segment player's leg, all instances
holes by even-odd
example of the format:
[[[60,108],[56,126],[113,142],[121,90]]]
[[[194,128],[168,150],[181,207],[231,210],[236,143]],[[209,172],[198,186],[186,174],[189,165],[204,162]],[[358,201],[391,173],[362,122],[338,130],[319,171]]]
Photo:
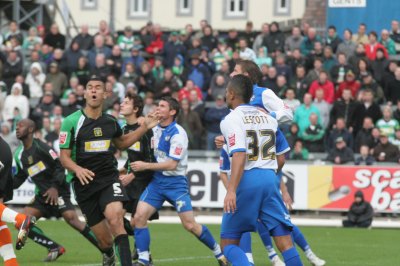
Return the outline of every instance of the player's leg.
[[[1,203],[0,203],[0,221],[2,221],[8,223],[13,223],[18,229],[22,224],[24,220],[25,220],[27,216],[25,214],[19,213],[9,208],[2,203]],[[3,201],[1,199],[0,202],[1,202]]]
[[[325,265],[325,261],[317,257],[313,252],[304,236],[300,230],[296,225],[293,225],[293,227],[292,236],[295,243],[302,249],[305,254],[307,258],[313,265],[320,266]]]
[[[243,233],[240,239],[239,247],[244,251],[251,265],[254,266],[254,261],[252,253],[251,240],[251,233],[249,232],[245,232],[247,233]]]
[[[0,256],[3,258],[5,266],[18,266],[18,264],[14,250],[12,244],[11,233],[9,229],[5,223],[4,222],[0,222]]]
[[[268,229],[262,222],[258,220],[257,223],[257,231],[268,253],[268,256],[272,265],[275,266],[284,266],[284,264],[279,257],[276,252],[272,243],[272,241],[269,230]]]
[[[88,218],[88,226],[89,224],[91,230],[95,236],[96,238],[101,251],[103,254],[103,265],[106,266],[106,265],[113,266],[115,265],[115,255],[113,247],[113,237],[111,233],[107,222],[106,219],[100,220],[100,222],[95,223],[95,220],[89,220],[91,218]]]

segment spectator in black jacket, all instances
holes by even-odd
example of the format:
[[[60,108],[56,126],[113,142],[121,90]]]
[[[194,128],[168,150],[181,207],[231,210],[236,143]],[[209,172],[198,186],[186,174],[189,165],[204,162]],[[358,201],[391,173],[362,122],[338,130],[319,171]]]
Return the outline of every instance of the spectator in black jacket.
[[[330,112],[330,120],[329,118],[330,123],[329,128],[332,128],[338,117],[343,117],[346,123],[346,127],[351,131],[353,130],[352,125],[353,127],[353,114],[357,106],[357,104],[352,98],[352,93],[350,89],[344,89],[342,93],[342,98],[339,99],[334,102],[332,108]]]
[[[330,150],[334,148],[336,141],[339,137],[343,139],[345,142],[347,147],[351,149],[353,148],[353,137],[346,127],[345,121],[343,117],[342,117],[337,118],[337,119],[333,129],[330,132],[327,139],[327,144],[328,150]]]
[[[169,37],[169,41],[165,43],[163,50],[164,56],[165,56],[164,61],[165,66],[169,68],[172,68],[174,64],[174,60],[177,55],[185,56],[186,54],[186,49],[184,45],[179,39],[178,37],[179,33],[177,32],[172,32]]]
[[[390,143],[387,134],[381,131],[380,134],[379,139],[379,143],[373,150],[373,155],[377,162],[390,162],[399,163],[400,156],[400,152],[397,146],[394,145]]]
[[[216,148],[215,144],[214,143],[215,137],[221,135],[220,127],[220,123],[223,118],[230,112],[228,108],[225,106],[224,97],[223,95],[219,95],[216,100],[215,103],[215,107],[209,108],[206,112],[204,117],[206,132],[207,130],[207,150],[215,150]]]
[[[373,148],[375,145],[374,138],[372,135],[372,131],[374,127],[373,120],[369,117],[365,117],[363,122],[363,126],[358,132],[355,138],[354,151],[359,151],[361,146],[365,145],[369,147],[369,148]]]
[[[345,54],[341,52],[337,54],[337,61],[338,61],[336,65],[332,67],[330,71],[331,79],[334,83],[336,85],[344,81],[346,73],[350,70],[354,72],[349,64],[347,64],[347,59]]]
[[[338,137],[335,141],[335,147],[329,151],[329,152],[328,156],[326,160],[331,162],[335,164],[343,164],[354,161],[354,154],[352,150],[346,146],[346,142],[344,141],[343,137]]]
[[[382,117],[382,113],[379,105],[373,102],[374,98],[373,93],[371,90],[367,89],[366,90],[362,92],[361,99],[362,97],[361,103],[356,107],[354,111],[352,120],[353,122],[353,129],[356,135],[360,129],[361,129],[363,121],[365,117],[371,117],[374,123],[375,123]]]
[[[65,49],[66,39],[64,35],[59,32],[59,29],[57,24],[55,23],[53,24],[52,24],[50,28],[50,32],[45,36],[44,40],[44,44],[46,44],[52,47],[53,47],[53,49],[59,48],[63,50]]]
[[[12,86],[15,80],[15,78],[23,72],[23,63],[22,59],[18,54],[16,51],[9,51],[8,55],[3,63],[2,72],[2,78],[5,83],[7,86],[7,94],[10,94]]]
[[[370,155],[370,150],[368,146],[366,145],[362,145],[359,150],[360,152],[360,156],[357,157],[355,161],[355,165],[370,165],[374,164],[375,160],[373,156]]]
[[[95,59],[95,66],[93,70],[91,72],[92,77],[93,75],[99,78],[104,82],[106,81],[107,77],[111,72],[111,69],[106,65],[105,58],[104,54],[98,54]]]
[[[267,47],[269,55],[274,58],[276,54],[277,49],[278,50],[282,52],[284,51],[285,38],[284,34],[280,31],[278,22],[272,22],[270,25],[270,33],[264,38],[263,45]]]
[[[141,73],[135,83],[138,87],[139,93],[142,93],[147,94],[145,93],[150,92],[154,93],[155,91],[155,87],[156,81],[151,71],[151,66],[149,62],[145,61],[141,63]]]
[[[334,54],[335,52],[336,54],[337,49],[339,45],[342,41],[338,35],[337,36],[336,27],[332,25],[328,27],[328,35],[326,39],[326,44],[332,48]]]
[[[201,38],[202,46],[206,46],[207,47],[209,51],[211,51],[216,48],[217,48],[218,41],[216,37],[213,36],[213,31],[211,26],[209,25],[208,25],[204,27],[203,31],[203,35]]]
[[[87,24],[85,24],[81,26],[81,30],[79,34],[75,36],[72,42],[77,42],[81,50],[85,53],[87,53],[93,46],[93,36],[89,34],[89,29]]]
[[[357,191],[355,194],[355,199],[350,208],[348,214],[348,218],[347,220],[343,220],[343,226],[346,227],[361,227],[366,228],[370,226],[372,222],[373,218],[373,209],[370,203],[364,200],[364,196],[362,192],[363,191]]]
[[[400,99],[400,67],[397,67],[395,71],[395,79],[394,79],[387,84],[386,91],[386,95],[387,101],[393,103],[393,104],[398,102]]]

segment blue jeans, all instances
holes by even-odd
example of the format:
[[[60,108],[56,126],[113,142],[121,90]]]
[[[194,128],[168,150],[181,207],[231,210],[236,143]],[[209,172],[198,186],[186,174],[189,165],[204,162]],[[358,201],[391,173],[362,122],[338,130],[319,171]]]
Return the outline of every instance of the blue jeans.
[[[215,141],[214,143],[216,137],[222,134],[220,133],[209,132],[208,130],[207,135],[207,150],[215,150],[217,149],[215,145]]]

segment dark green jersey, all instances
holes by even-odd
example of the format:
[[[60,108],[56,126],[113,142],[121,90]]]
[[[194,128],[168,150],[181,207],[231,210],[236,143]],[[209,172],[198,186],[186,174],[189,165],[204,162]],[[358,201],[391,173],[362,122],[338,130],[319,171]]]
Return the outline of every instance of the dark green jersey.
[[[129,174],[132,170],[130,167],[130,163],[136,161],[155,162],[153,146],[151,144],[153,134],[152,130],[148,130],[145,135],[142,136],[140,140],[127,149],[128,159],[124,167],[126,168]],[[143,171],[139,172],[134,172],[135,177],[134,181],[136,180],[140,181],[141,180],[148,180],[150,181],[153,175],[154,171]],[[140,127],[138,123],[131,125],[126,124],[123,128],[123,133],[126,134],[135,130]]]
[[[90,118],[86,116],[83,110],[78,110],[64,119],[61,128],[59,139],[60,149],[69,149],[72,151],[71,158],[78,166],[91,170],[95,175],[93,181],[83,187],[79,182],[75,182],[74,187],[77,193],[81,193],[82,197],[88,197],[93,193],[115,182],[119,174],[117,167],[117,161],[114,156],[114,150],[112,146],[112,139],[122,136],[122,131],[116,119],[112,116],[104,113],[96,120]]]
[[[24,145],[20,145],[15,152],[14,156],[17,171],[14,177],[14,188],[18,188],[29,176],[36,187],[35,191],[36,195],[42,195],[51,187],[58,189],[60,195],[70,195],[69,187],[65,179],[65,170],[62,166],[56,152],[43,142],[37,139],[33,139],[32,146],[28,149],[24,149]]]

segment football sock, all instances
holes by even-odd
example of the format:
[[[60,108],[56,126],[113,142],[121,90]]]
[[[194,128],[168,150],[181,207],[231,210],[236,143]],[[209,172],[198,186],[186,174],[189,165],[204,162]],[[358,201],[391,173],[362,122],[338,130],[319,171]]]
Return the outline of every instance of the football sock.
[[[247,257],[249,262],[254,265],[254,261],[252,253],[251,238],[251,233],[249,232],[245,232],[247,233],[243,233],[240,240],[239,246],[243,251]]]
[[[9,223],[14,223],[17,228],[21,228],[20,227],[25,219],[26,217],[26,215],[18,213],[11,209],[7,207],[3,204],[0,204],[0,221],[6,222]]]
[[[297,226],[293,225],[293,227],[292,236],[294,241],[304,252],[311,251],[309,246],[304,236],[301,232],[299,228]]]
[[[5,223],[4,222],[0,222],[0,256],[3,258],[5,266],[18,266],[18,263],[14,251],[11,237],[11,233],[9,229]]]
[[[260,237],[264,245],[267,250],[270,261],[273,257],[277,256],[277,254],[273,246],[272,241],[269,230],[267,228],[261,221],[258,221],[257,224],[257,230]]]
[[[286,266],[301,266],[303,265],[300,259],[300,257],[295,247],[293,245],[293,247],[281,253],[284,259],[284,261]]]
[[[123,235],[118,235],[114,240],[115,248],[116,246],[117,256],[119,257],[120,263],[121,266],[130,266],[132,265],[132,261],[130,248],[129,243],[129,239],[127,234],[121,234]]]
[[[150,235],[149,231],[147,227],[143,228],[135,228],[134,231],[136,241],[135,241],[139,257],[139,261],[145,264],[146,266],[149,262],[149,253],[150,239]]]
[[[59,247],[60,245],[47,237],[41,229],[35,225],[33,225],[30,230],[28,236],[31,239],[35,242],[47,248],[48,250]]]
[[[98,242],[94,234],[88,226],[89,225],[85,225],[85,228],[80,233],[90,242],[102,253],[104,253],[104,251],[99,247]]]
[[[210,249],[212,250],[214,255],[217,259],[221,257],[223,254],[219,245],[211,234],[209,230],[206,226],[202,225],[202,232],[198,238],[200,241]]]
[[[248,259],[245,254],[238,246],[234,245],[229,245],[224,248],[224,254],[228,261],[232,263],[232,266],[250,266]]]
[[[123,220],[124,224],[124,228],[128,235],[132,236],[134,235],[134,231],[131,225],[129,220],[125,218]]]

